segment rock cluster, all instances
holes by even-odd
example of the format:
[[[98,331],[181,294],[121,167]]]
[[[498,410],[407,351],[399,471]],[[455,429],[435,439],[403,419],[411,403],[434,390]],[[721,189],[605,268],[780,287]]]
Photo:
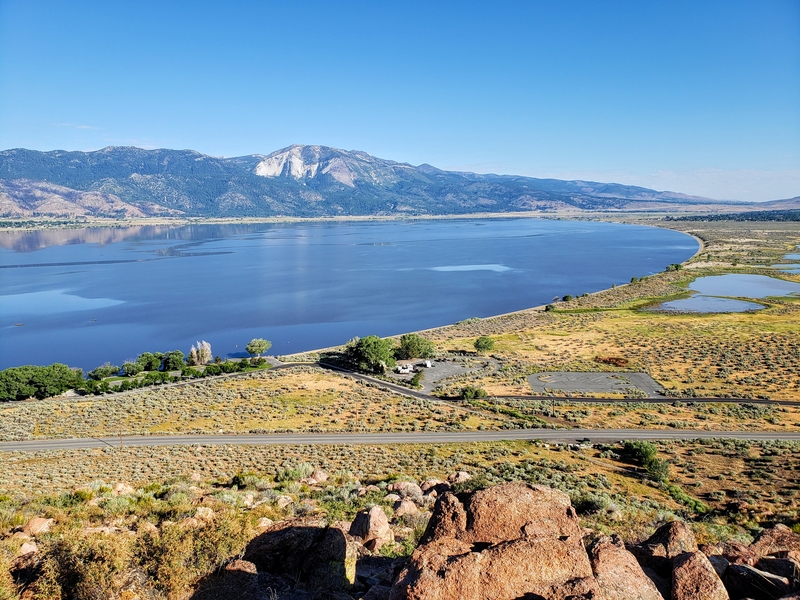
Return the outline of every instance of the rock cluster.
[[[643,542],[626,546],[618,536],[600,536],[582,527],[567,495],[551,488],[519,483],[505,484],[469,493],[454,493],[449,482],[430,480],[420,483],[396,482],[386,487],[395,510],[375,505],[357,514],[352,522],[328,522],[315,516],[277,522],[264,518],[258,522],[259,533],[248,545],[243,555],[201,582],[191,600],[222,598],[253,600],[278,597],[284,600],[523,600],[800,600],[800,536],[781,524],[762,532],[750,546],[735,542],[699,547],[690,528],[679,520],[665,524]],[[35,576],[36,537],[47,534],[53,520],[34,517],[14,534],[22,543],[14,565],[20,579]],[[408,532],[407,522],[436,502],[420,543],[408,559],[388,557]],[[188,528],[213,522],[215,512],[203,505],[181,523]],[[465,482],[469,475],[460,472],[449,479]],[[315,472],[313,480],[323,480],[327,474]]]
[[[562,598],[569,596],[578,599],[598,598],[600,590],[582,541],[582,530],[567,495],[549,488],[519,484],[507,484],[475,492],[462,499],[447,491],[438,501],[426,533],[391,589],[390,600],[460,599],[465,600],[536,598]]]
[[[664,598],[675,600],[757,600],[798,599],[800,591],[800,537],[782,524],[763,531],[750,546],[735,543],[699,548],[691,531],[684,523],[672,522],[663,526],[644,542],[631,548],[648,576],[656,583]]]

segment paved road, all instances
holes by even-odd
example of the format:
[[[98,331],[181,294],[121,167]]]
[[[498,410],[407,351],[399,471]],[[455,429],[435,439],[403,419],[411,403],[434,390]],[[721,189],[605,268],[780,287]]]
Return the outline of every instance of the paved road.
[[[540,440],[544,442],[561,442],[570,443],[588,439],[592,442],[614,442],[625,439],[656,440],[666,440],[724,438],[752,440],[781,440],[800,441],[800,432],[748,432],[669,430],[613,429],[600,430],[582,429],[561,430],[540,429],[493,431],[338,434],[198,435],[150,436],[123,436],[121,442],[123,447],[141,446],[200,445],[286,445],[379,444],[478,442],[507,440]],[[120,445],[120,437],[105,438],[56,439],[10,442],[0,442],[0,451],[29,451],[116,447]]]

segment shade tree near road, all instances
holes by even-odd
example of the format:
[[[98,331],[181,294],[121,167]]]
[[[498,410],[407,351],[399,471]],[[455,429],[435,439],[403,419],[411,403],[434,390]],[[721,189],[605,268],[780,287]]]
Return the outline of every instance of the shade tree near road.
[[[161,368],[162,358],[154,353],[146,352],[139,355],[136,361],[141,365],[144,371],[156,371]]]
[[[165,354],[163,362],[163,371],[178,371],[182,369],[184,365],[184,354],[179,350],[175,350]]]
[[[56,363],[48,366],[25,366],[9,368],[0,372],[0,400],[4,401],[15,400],[23,400],[33,397],[41,399],[58,395],[70,389],[81,387],[85,383],[80,369],[70,369],[67,365]]]
[[[88,378],[94,380],[101,380],[118,374],[120,370],[120,367],[106,362],[105,364],[98,367],[92,370],[87,373]]]
[[[394,340],[381,338],[372,335],[362,338],[354,338],[347,343],[345,354],[355,364],[360,371],[381,374],[397,365],[394,355],[395,346]]]
[[[131,377],[139,374],[144,370],[142,364],[138,362],[134,361],[128,361],[123,363],[122,367],[122,371],[125,376]]]
[[[433,343],[426,338],[418,334],[411,333],[401,336],[400,340],[400,344],[395,353],[397,359],[433,358],[435,354],[435,349]]]
[[[251,356],[260,356],[269,349],[272,345],[270,341],[260,338],[255,338],[250,341],[246,346],[245,351]]]

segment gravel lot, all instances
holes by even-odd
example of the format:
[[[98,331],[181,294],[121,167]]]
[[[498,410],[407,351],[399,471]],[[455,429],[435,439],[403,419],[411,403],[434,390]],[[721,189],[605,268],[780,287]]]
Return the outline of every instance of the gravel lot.
[[[548,390],[557,390],[565,392],[604,393],[620,392],[624,393],[632,389],[638,389],[644,392],[650,398],[664,397],[664,391],[661,385],[648,375],[643,373],[625,372],[602,373],[590,372],[547,372],[531,375],[528,382],[535,393],[540,394]]]

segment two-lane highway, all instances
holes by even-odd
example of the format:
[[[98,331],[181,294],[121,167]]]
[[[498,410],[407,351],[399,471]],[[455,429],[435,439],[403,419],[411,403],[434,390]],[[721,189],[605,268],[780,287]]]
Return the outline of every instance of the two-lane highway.
[[[134,436],[68,439],[50,439],[0,442],[0,452],[60,450],[113,447],[217,445],[330,445],[353,444],[367,445],[400,444],[423,444],[486,442],[508,440],[538,440],[551,443],[572,443],[588,440],[592,442],[613,442],[630,439],[645,440],[678,440],[723,438],[758,441],[773,440],[800,441],[800,432],[705,431],[689,430],[597,429],[524,429],[516,430],[453,432],[354,433],[296,434],[277,434]]]

